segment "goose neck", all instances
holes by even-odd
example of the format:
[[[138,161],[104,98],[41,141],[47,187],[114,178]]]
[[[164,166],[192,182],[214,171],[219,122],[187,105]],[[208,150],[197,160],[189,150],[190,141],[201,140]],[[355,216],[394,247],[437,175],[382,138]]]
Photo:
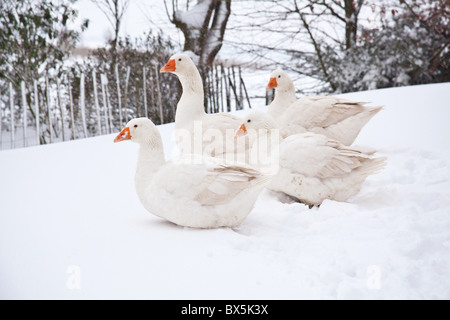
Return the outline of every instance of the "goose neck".
[[[202,80],[200,75],[196,69],[196,72],[192,72],[187,75],[179,75],[179,77],[182,87],[183,92],[177,106],[176,117],[176,121],[177,125],[184,124],[191,121],[195,120],[199,118],[205,114],[204,107],[204,94]]]
[[[295,90],[294,91],[293,88],[286,90],[276,90],[275,97],[270,106],[268,110],[269,114],[276,119],[293,103],[296,101]]]
[[[289,103],[289,104],[294,102],[296,99],[295,91],[294,88],[288,88],[290,89],[280,90],[276,90],[274,101],[274,102]]]
[[[138,195],[141,200],[143,199],[145,195],[144,193],[146,188],[151,182],[154,176],[157,172],[165,163],[164,152],[162,146],[162,142],[160,138],[159,141],[151,141],[144,143],[142,143],[139,150],[137,167],[135,177],[135,184]]]

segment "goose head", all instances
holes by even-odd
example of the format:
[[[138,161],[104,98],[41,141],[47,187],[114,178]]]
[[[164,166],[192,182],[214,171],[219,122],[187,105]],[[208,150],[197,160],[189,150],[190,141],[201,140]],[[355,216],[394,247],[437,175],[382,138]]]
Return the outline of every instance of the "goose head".
[[[131,141],[140,144],[146,144],[152,146],[158,147],[162,145],[161,137],[158,130],[151,120],[147,118],[137,118],[128,122],[124,128],[117,136],[114,140],[114,143],[130,140]]]
[[[176,54],[170,57],[168,61],[165,66],[160,69],[160,72],[163,73],[167,72],[171,72],[175,74],[187,74],[192,71],[196,69],[196,67],[194,63],[191,58],[187,54],[183,53],[179,54]]]
[[[259,132],[261,131],[270,132],[271,130],[278,129],[278,125],[272,117],[266,113],[259,111],[253,111],[246,116],[243,123],[240,127],[235,133],[235,137],[246,135],[248,131]]]
[[[180,80],[183,90],[183,94],[178,104],[189,106],[195,105],[200,113],[204,112],[203,106],[204,100],[204,96],[202,79],[198,70],[195,64],[189,55],[185,53],[172,55],[167,63],[160,71],[162,74],[167,72],[175,74]],[[188,110],[192,111],[192,106]],[[179,112],[177,109],[177,116]]]
[[[281,69],[276,69],[276,70],[272,72],[268,85],[266,86],[266,90],[270,90],[275,88],[278,90],[285,91],[291,89],[293,86],[292,82],[288,74]]]

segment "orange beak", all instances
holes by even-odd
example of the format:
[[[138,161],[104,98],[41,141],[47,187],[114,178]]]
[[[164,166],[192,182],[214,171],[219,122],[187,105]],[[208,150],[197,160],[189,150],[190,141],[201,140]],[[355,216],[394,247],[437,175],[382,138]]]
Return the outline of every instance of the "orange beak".
[[[131,140],[131,136],[129,127],[125,127],[118,135],[114,140],[114,144],[115,143],[127,140]]]
[[[176,64],[174,59],[170,59],[164,67],[160,69],[160,73],[167,72],[172,72],[176,71]]]
[[[277,83],[276,78],[270,78],[270,80],[266,88],[266,90],[270,90],[276,88],[278,84]]]
[[[247,128],[246,130],[245,124],[242,124],[238,130],[237,130],[235,134],[235,138],[237,138],[246,134],[247,132]]]

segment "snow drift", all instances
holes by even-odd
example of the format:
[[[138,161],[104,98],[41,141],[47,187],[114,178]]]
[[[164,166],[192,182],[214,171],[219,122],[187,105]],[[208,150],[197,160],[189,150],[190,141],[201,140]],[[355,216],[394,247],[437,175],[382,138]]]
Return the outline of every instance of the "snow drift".
[[[343,95],[348,98],[386,106],[364,129],[355,144],[376,149],[388,158],[388,167],[379,174],[368,178],[360,193],[347,203],[325,201],[320,208],[309,209],[282,196],[266,191],[259,198],[253,211],[238,229],[198,230],[178,227],[147,213],[138,201],[134,188],[134,175],[138,146],[131,143],[113,144],[114,135],[93,138],[64,143],[0,152],[0,298],[68,299],[99,298],[198,299],[290,299],[313,298],[336,299],[450,299],[450,112],[450,83],[361,92]],[[165,143],[166,156],[170,156],[174,146],[172,139],[173,124],[159,127]]]

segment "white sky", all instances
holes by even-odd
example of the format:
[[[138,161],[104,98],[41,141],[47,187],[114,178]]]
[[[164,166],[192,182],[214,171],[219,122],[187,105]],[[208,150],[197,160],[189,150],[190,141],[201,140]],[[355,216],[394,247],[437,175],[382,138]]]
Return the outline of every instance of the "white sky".
[[[151,29],[163,29],[166,34],[169,35],[174,42],[182,42],[183,38],[176,28],[171,25],[164,10],[164,4],[163,0],[131,0],[123,20],[120,33],[122,37],[128,35],[135,37],[141,36],[145,32]],[[108,38],[110,38],[113,32],[110,24],[103,12],[90,0],[79,0],[75,5],[79,11],[79,18],[90,20],[89,28],[82,34],[81,42],[81,46],[88,47],[96,47],[103,46]]]

